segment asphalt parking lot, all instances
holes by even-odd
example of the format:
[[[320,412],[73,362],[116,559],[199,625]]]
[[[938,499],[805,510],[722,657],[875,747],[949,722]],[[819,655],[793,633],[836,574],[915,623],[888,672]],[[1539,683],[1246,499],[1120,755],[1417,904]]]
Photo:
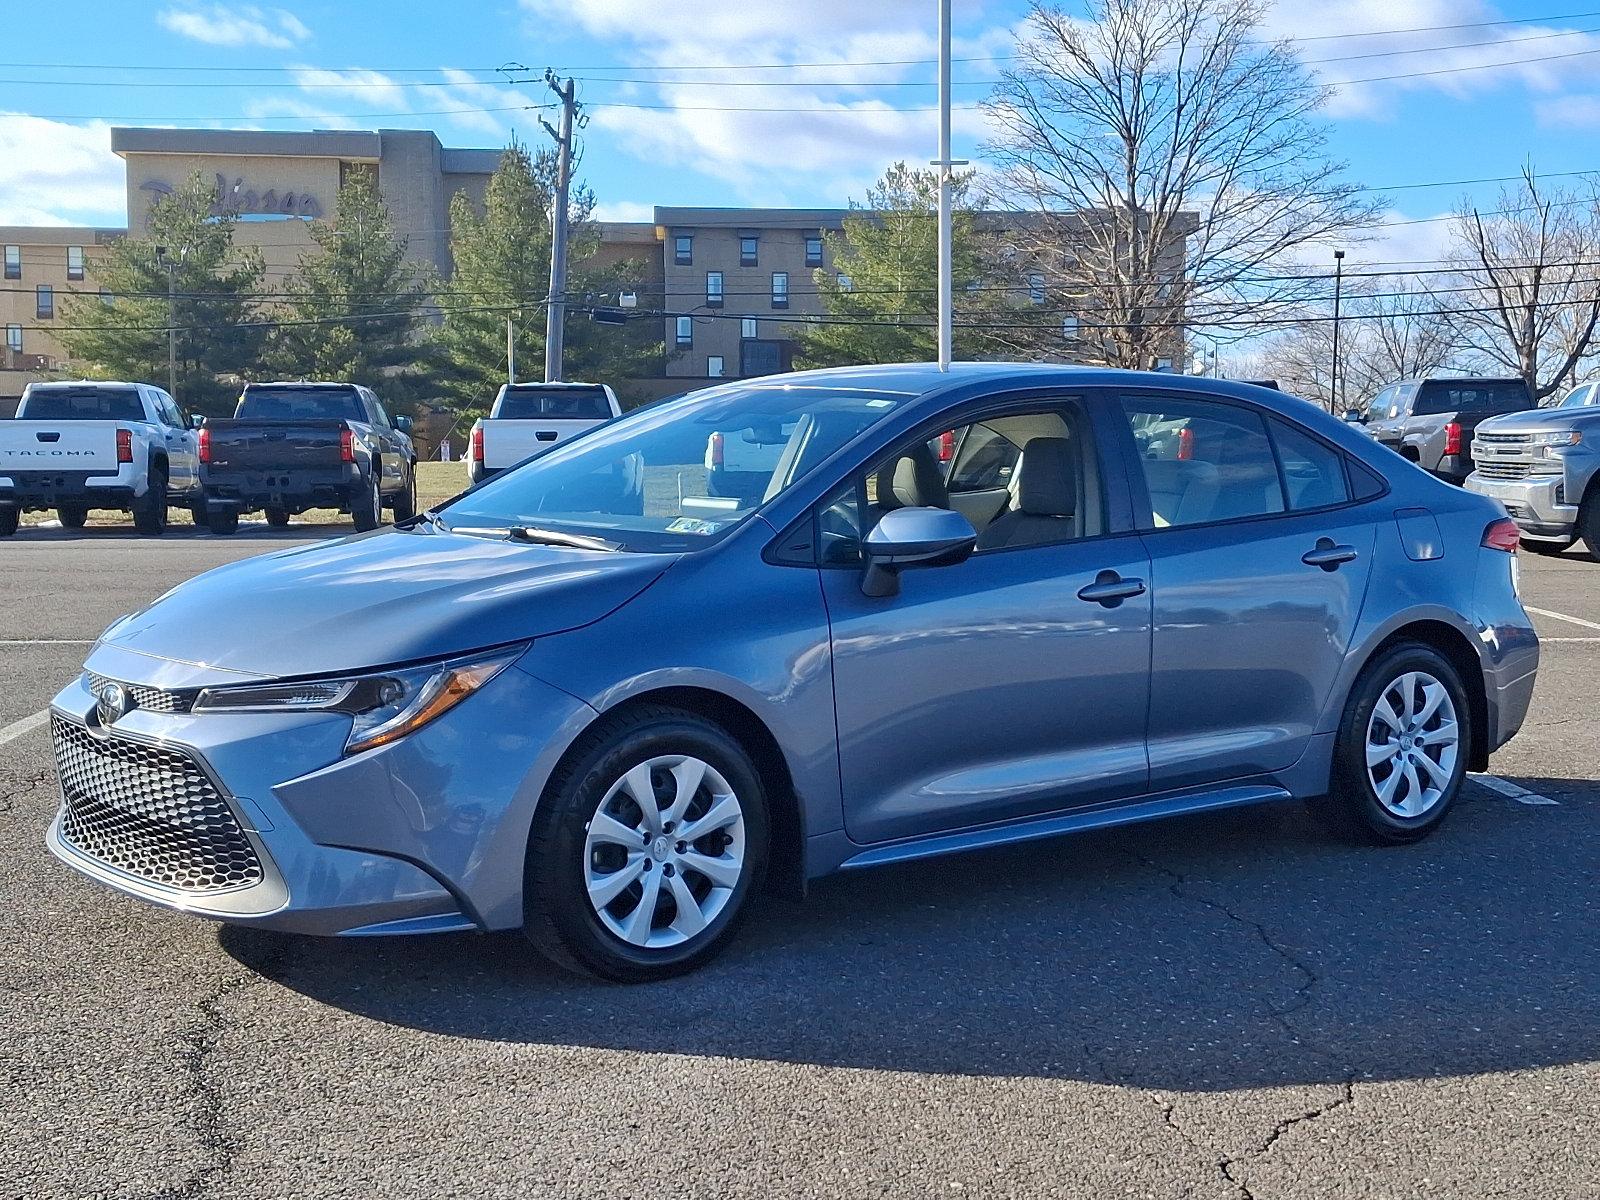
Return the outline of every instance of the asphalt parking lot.
[[[262,529],[224,540],[184,529],[156,542],[107,528],[80,535],[34,530],[0,546],[0,1023],[6,1099],[0,1107],[0,1194],[20,1196],[693,1196],[1592,1197],[1600,1191],[1600,902],[1600,565],[1576,550],[1554,561],[1523,554],[1524,594],[1548,643],[1530,721],[1431,841],[1382,851],[1333,842],[1296,805],[1248,810],[867,873],[822,883],[807,903],[767,901],[726,956],[695,977],[633,990],[576,981],[543,967],[515,936],[334,943],[223,930],[114,896],[54,863],[41,841],[57,798],[41,711],[107,622],[206,567],[293,541]]]

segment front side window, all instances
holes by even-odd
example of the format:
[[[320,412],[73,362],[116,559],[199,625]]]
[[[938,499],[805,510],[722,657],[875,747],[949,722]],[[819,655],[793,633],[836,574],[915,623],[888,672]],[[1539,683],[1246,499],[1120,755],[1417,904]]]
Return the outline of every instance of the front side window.
[[[1600,404],[1600,386],[1592,384],[1575,389],[1564,398],[1559,407],[1564,408],[1576,408]]]
[[[708,545],[746,520],[765,501],[780,495],[839,448],[889,416],[914,393],[797,386],[727,384],[633,412],[495,478],[440,509],[445,526],[488,536],[534,538],[539,529],[593,537],[622,550],[678,552]],[[719,456],[737,452],[739,472],[761,477],[734,496],[716,494],[710,476]],[[530,531],[527,535],[508,535],[513,526]],[[735,469],[724,456],[723,468]]]
[[[67,276],[70,281],[82,281],[85,277],[85,269],[83,248],[79,246],[68,246],[67,251]]]
[[[787,308],[789,303],[788,272],[773,272],[771,279],[771,303],[773,308]]]
[[[693,239],[691,235],[675,235],[674,244],[674,260],[676,265],[693,265]]]
[[[8,280],[20,280],[22,276],[20,245],[5,245],[4,250],[4,278]]]
[[[712,307],[721,307],[724,300],[724,288],[723,273],[719,271],[707,271],[706,276],[706,305]]]
[[[41,319],[53,319],[54,311],[53,288],[49,285],[38,285],[36,292],[36,318]]]
[[[758,265],[758,255],[759,241],[756,235],[740,235],[740,266],[751,267]]]
[[[678,316],[676,320],[675,340],[678,346],[685,347],[692,345],[693,339],[693,325],[692,318],[685,316]]]
[[[1263,417],[1254,411],[1220,403],[1183,398],[1125,397],[1121,405],[1135,442],[1150,501],[1153,525],[1157,528],[1202,524],[1285,512],[1285,501],[1274,454]]]
[[[21,324],[8,324],[6,328],[6,340],[8,348],[14,352],[20,353],[23,348],[23,333]]]

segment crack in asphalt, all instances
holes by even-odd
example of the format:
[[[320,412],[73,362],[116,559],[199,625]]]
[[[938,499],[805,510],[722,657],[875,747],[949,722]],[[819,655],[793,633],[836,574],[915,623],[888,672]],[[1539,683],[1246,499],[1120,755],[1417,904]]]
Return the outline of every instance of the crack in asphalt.
[[[1175,899],[1200,905],[1253,932],[1257,940],[1301,977],[1290,1002],[1280,1005],[1267,1000],[1267,1011],[1295,1045],[1305,1045],[1335,1064],[1338,1056],[1304,1039],[1289,1018],[1311,1004],[1312,993],[1320,981],[1319,975],[1290,949],[1276,941],[1264,923],[1239,914],[1225,903],[1184,890],[1191,882],[1188,876],[1139,853],[1126,851],[1139,864],[1171,881],[1168,891]],[[1236,1190],[1242,1200],[1258,1200],[1249,1185],[1234,1173],[1236,1167],[1267,1154],[1292,1127],[1319,1119],[1336,1110],[1354,1105],[1355,1072],[1344,1064],[1340,1094],[1327,1103],[1285,1118],[1256,1146],[1243,1155],[1215,1157],[1216,1168],[1221,1178]],[[1163,1123],[1202,1155],[1210,1153],[1177,1121],[1177,1101],[1165,1101],[1162,1105]],[[1100,1060],[1086,1045],[1085,1049],[1099,1065]]]
[[[7,814],[13,811],[17,801],[54,779],[55,775],[54,771],[49,769],[41,769],[32,776],[26,778],[19,784],[0,793],[0,815]]]
[[[278,979],[287,958],[287,942],[279,942],[252,972],[221,981],[196,1003],[200,1019],[182,1037],[184,1048],[183,1058],[190,1089],[196,1098],[198,1110],[191,1121],[202,1150],[202,1162],[182,1181],[152,1193],[149,1200],[194,1200],[207,1194],[213,1185],[232,1171],[237,1154],[236,1139],[228,1132],[224,1115],[225,1098],[214,1068],[222,1037],[232,1023],[226,1013],[227,998],[245,988]]]

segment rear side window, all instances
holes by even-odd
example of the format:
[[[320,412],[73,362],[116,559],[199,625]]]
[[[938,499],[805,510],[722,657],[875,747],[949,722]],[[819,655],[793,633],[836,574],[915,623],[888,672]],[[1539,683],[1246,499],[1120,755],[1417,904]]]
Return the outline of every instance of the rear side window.
[[[1300,511],[1342,504],[1351,498],[1346,476],[1343,455],[1286,422],[1272,418],[1270,423],[1290,510]]]
[[[1431,381],[1423,384],[1411,411],[1415,415],[1462,413],[1498,413],[1527,410],[1533,407],[1526,386],[1519,381]]]
[[[367,419],[355,388],[344,388],[246,387],[235,415],[240,419],[263,420],[351,420],[363,422]]]
[[[495,416],[504,419],[530,419],[537,418],[606,420],[612,416],[608,399],[603,388],[553,388],[525,385],[519,385],[506,388]]]
[[[1157,528],[1200,524],[1285,512],[1285,503],[1276,460],[1262,415],[1246,409],[1212,402],[1175,398],[1125,398],[1121,403],[1136,444]]]
[[[114,420],[136,422],[144,420],[144,409],[138,393],[134,388],[103,388],[39,389],[29,394],[23,409],[24,419],[51,421],[90,420]]]

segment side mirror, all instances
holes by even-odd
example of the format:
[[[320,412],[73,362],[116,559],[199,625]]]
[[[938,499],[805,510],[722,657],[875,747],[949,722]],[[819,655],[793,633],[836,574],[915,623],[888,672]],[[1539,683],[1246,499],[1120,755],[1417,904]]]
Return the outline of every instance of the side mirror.
[[[189,427],[196,430],[200,429],[204,424],[206,419],[203,415],[197,414],[190,414],[188,421]]]
[[[1367,418],[1360,410],[1353,408],[1345,409],[1343,416],[1344,422],[1356,424],[1366,424]]]
[[[928,507],[910,507],[890,511],[881,518],[864,542],[866,569],[861,585],[864,595],[877,598],[898,594],[900,570],[910,568],[954,565],[965,561],[976,547],[977,533],[966,517],[957,511]]]
[[[395,417],[394,423],[395,427],[398,431],[409,435],[412,431],[413,425],[411,418],[404,415],[399,415]]]

